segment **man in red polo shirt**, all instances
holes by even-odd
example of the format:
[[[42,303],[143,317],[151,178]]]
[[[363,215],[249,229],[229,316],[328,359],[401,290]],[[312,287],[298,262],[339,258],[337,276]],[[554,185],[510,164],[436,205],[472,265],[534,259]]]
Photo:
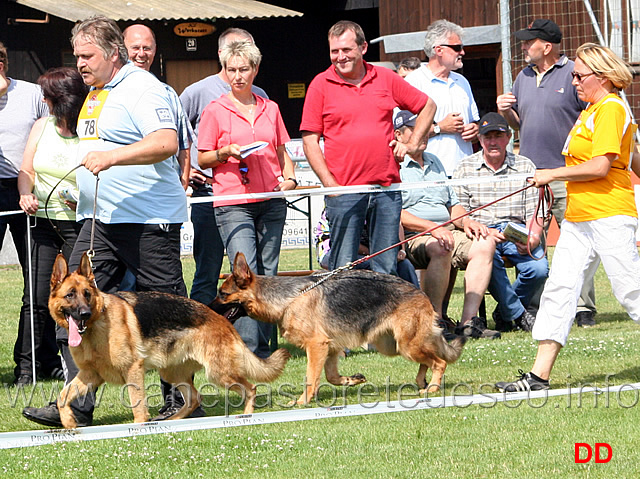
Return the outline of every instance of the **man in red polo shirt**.
[[[363,59],[368,46],[360,25],[349,21],[339,21],[329,31],[328,36],[332,66],[315,77],[307,91],[300,128],[306,157],[317,176],[325,187],[371,184],[388,185],[400,182],[399,164],[407,153],[412,154],[425,147],[420,141],[427,133],[435,115],[436,105],[428,96],[413,87],[392,71],[367,64]],[[368,194],[348,194],[324,198],[331,230],[331,254],[329,260],[329,269],[334,269],[358,258],[360,234],[366,222],[370,240],[370,252],[377,252],[397,242],[402,202],[400,190]],[[394,140],[392,122],[393,109],[397,106],[418,114],[414,131],[408,143],[399,143]],[[373,258],[371,264],[374,271],[395,274],[397,251],[391,250]],[[320,147],[320,137],[324,137],[324,154]]]

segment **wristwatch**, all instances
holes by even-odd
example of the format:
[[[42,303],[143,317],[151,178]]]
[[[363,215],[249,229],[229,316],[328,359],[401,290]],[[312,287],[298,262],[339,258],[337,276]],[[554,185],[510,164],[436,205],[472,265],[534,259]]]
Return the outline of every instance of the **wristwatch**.
[[[439,125],[434,120],[434,124],[433,129],[434,135],[437,135],[441,133],[441,129]]]

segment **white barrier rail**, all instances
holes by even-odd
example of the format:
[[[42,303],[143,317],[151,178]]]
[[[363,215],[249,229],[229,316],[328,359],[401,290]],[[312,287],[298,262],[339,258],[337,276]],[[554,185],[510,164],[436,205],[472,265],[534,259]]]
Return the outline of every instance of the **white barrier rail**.
[[[315,408],[284,410],[246,415],[222,416],[142,423],[93,426],[68,430],[55,429],[40,431],[25,431],[0,433],[0,449],[37,446],[62,442],[78,442],[168,433],[281,423],[333,418],[361,416],[385,413],[420,411],[451,407],[465,408],[474,405],[503,403],[513,401],[528,401],[553,397],[590,393],[598,394],[617,393],[640,390],[640,383],[603,388],[592,387],[556,389],[515,393],[498,393],[409,399],[394,401],[354,404],[324,408]]]

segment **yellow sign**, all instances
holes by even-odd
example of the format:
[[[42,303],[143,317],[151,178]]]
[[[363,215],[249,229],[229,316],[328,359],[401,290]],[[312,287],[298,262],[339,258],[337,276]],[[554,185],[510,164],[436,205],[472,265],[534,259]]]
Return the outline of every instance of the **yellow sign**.
[[[209,35],[213,33],[216,29],[216,27],[212,25],[204,23],[196,22],[190,22],[186,23],[180,23],[174,27],[174,33],[179,36],[188,37],[197,37]]]
[[[288,98],[304,98],[305,96],[306,91],[305,84],[303,83],[289,83],[288,86]]]

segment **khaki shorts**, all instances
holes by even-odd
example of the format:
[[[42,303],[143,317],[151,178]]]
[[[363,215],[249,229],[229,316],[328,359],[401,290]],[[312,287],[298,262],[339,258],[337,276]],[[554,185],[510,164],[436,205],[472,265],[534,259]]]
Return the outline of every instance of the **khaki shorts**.
[[[408,258],[416,269],[427,269],[429,262],[429,258],[426,252],[426,246],[435,240],[432,236],[426,235],[410,240],[406,245],[407,260]],[[463,231],[459,230],[453,230],[452,232],[454,239],[454,249],[452,255],[452,267],[464,270],[468,264],[469,252],[472,245],[472,239],[469,239]]]

